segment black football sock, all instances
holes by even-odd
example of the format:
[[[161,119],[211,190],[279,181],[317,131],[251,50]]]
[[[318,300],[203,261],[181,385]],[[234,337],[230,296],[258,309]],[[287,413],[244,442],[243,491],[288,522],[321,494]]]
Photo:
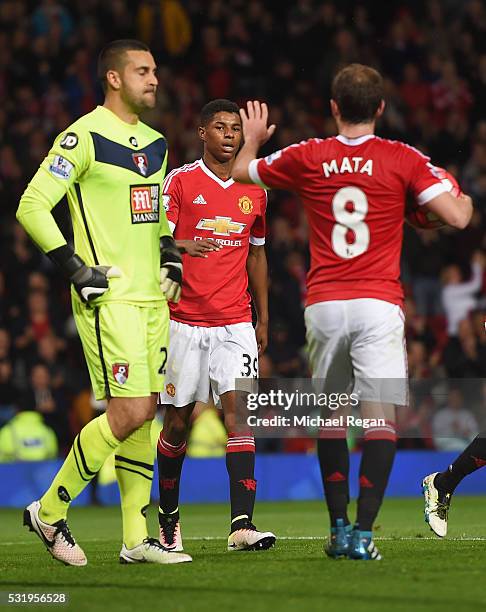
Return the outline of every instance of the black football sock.
[[[338,432],[339,437],[324,437],[317,440],[317,448],[323,486],[330,519],[331,527],[336,527],[336,519],[343,519],[345,526],[349,524],[347,512],[347,508],[349,501],[349,452],[346,439],[346,431],[343,427],[342,431]]]
[[[230,433],[228,436],[226,456],[226,465],[229,477],[230,493],[231,515],[231,524],[230,531],[232,532],[243,527],[247,522],[252,520],[254,506],[256,493],[256,481],[254,477],[255,453],[255,445],[253,436],[250,434],[244,436]]]
[[[174,513],[178,509],[179,499],[179,487],[182,468],[186,450],[186,443],[184,442],[178,445],[173,445],[164,440],[163,431],[160,434],[157,449],[157,456],[159,480],[159,508],[161,513],[166,514]]]
[[[449,467],[448,469],[437,474],[434,480],[434,484],[436,488],[449,493],[453,493],[458,484],[462,481],[464,477],[486,465],[486,430],[480,433]]]
[[[388,422],[383,428],[373,428],[369,435],[365,434],[362,457],[360,466],[359,489],[357,516],[357,523],[361,531],[371,531],[375,520],[381,506],[396,452],[396,437],[394,425]]]

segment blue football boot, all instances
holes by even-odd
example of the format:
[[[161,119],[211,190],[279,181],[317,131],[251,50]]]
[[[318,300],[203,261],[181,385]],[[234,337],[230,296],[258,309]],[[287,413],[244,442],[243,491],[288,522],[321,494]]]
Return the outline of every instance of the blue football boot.
[[[375,560],[377,561],[382,559],[382,557],[374,543],[372,537],[372,531],[361,531],[356,526],[351,533],[348,556],[350,559],[359,560]]]
[[[349,546],[352,527],[350,524],[344,525],[344,519],[336,519],[336,527],[332,527],[329,539],[324,549],[327,556],[336,559],[347,557],[349,550]]]

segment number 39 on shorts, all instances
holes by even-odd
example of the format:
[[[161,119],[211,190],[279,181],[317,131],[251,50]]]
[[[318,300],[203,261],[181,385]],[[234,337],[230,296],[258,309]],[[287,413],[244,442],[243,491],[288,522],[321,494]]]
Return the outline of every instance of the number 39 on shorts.
[[[242,353],[243,363],[243,368],[241,372],[241,377],[250,377],[257,378],[258,374],[258,361],[257,357],[252,358],[248,353]]]
[[[369,228],[365,221],[366,216],[368,212],[368,201],[364,192],[360,189],[354,186],[350,186],[339,189],[335,194],[332,201],[332,210],[334,218],[336,222],[332,228],[331,239],[332,248],[337,255],[344,259],[350,259],[361,255],[367,251],[370,240],[370,233]]]

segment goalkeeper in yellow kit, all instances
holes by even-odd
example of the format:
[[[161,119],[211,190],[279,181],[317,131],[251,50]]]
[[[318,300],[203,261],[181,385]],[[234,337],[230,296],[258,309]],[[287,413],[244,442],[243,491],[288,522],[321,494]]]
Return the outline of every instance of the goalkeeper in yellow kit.
[[[120,489],[123,524],[123,545],[120,554],[120,562],[178,563],[191,560],[191,556],[166,552],[156,539],[148,538],[145,511],[149,503],[155,453],[150,440],[150,426],[155,413],[157,393],[163,389],[164,371],[167,354],[169,317],[166,300],[178,301],[182,279],[182,262],[168,226],[164,209],[160,207],[160,191],[167,164],[167,143],[163,136],[139,121],[139,113],[155,106],[157,81],[155,62],[147,46],[138,41],[118,40],[107,45],[99,56],[99,73],[105,92],[104,104],[76,121],[59,136],[21,198],[17,218],[40,249],[56,262],[72,284],[73,311],[97,399],[107,398],[107,412],[88,423],[77,436],[66,460],[42,498],[31,503],[24,511],[24,523],[40,537],[53,557],[69,565],[86,565],[86,556],[71,534],[66,521],[69,504],[93,478],[109,455],[114,451],[117,477]],[[74,251],[66,242],[50,212],[66,193],[74,229]]]

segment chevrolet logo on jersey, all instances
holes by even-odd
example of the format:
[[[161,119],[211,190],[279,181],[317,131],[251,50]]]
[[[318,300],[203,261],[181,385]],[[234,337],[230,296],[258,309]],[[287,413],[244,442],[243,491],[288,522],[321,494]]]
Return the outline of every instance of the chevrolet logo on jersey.
[[[230,236],[231,233],[241,234],[246,226],[246,224],[232,221],[231,217],[217,216],[214,219],[204,218],[200,220],[196,226],[197,229],[212,230],[214,235],[225,236]]]

